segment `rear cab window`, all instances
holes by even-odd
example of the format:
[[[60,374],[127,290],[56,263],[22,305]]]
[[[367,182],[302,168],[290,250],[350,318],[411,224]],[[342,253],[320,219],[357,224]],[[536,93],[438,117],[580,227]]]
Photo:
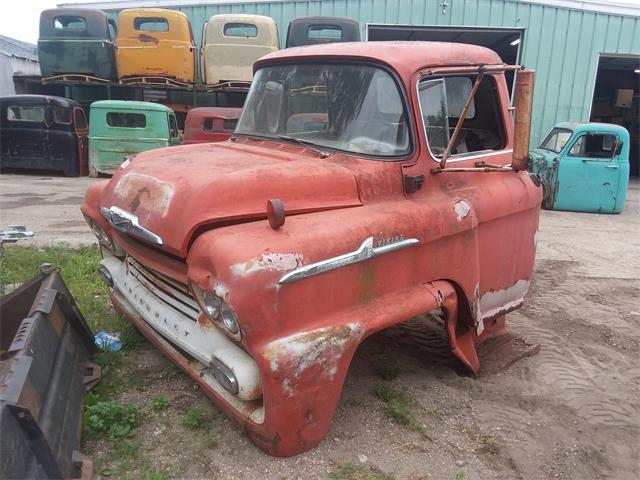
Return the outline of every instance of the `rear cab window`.
[[[44,108],[36,106],[9,106],[7,109],[7,120],[12,121],[39,123],[45,122],[45,115]]]
[[[62,16],[58,16],[54,18],[54,28],[57,30],[66,30],[81,31],[86,30],[86,22],[84,18],[79,16],[73,16],[66,15]]]
[[[166,18],[159,17],[138,17],[134,19],[134,29],[140,31],[169,32],[169,24]]]
[[[466,101],[472,90],[476,78],[476,74],[456,74],[443,76],[425,76],[418,83],[418,96],[424,130],[430,152],[434,159],[442,158],[461,115]],[[461,160],[480,154],[487,154],[504,149],[506,144],[506,132],[502,115],[502,110],[494,77],[486,74],[480,82],[479,87],[466,114],[456,141],[451,150],[450,161]]]
[[[146,115],[139,113],[130,113],[112,112],[108,112],[106,116],[107,125],[111,127],[126,128],[146,128]]]
[[[308,38],[314,40],[337,41],[342,39],[343,33],[342,28],[338,26],[322,25],[313,25],[309,27],[307,33]]]
[[[238,119],[224,119],[223,122],[223,129],[226,130],[230,131],[234,131],[237,125],[238,121]]]
[[[257,26],[252,24],[244,23],[228,23],[224,25],[223,32],[224,36],[230,37],[234,37],[251,38],[257,37]]]

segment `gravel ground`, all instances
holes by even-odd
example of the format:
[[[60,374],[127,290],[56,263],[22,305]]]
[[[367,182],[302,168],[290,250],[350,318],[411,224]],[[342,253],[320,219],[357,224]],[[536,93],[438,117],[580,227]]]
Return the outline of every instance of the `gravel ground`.
[[[119,400],[139,404],[144,420],[133,440],[140,445],[140,460],[127,471],[113,474],[119,461],[108,442],[88,442],[84,448],[96,461],[96,476],[142,478],[141,466],[174,478],[266,478],[361,478],[454,479],[462,468],[465,479],[640,479],[640,182],[633,180],[624,213],[616,216],[542,211],[534,279],[524,308],[507,316],[509,329],[529,341],[541,343],[540,354],[521,360],[503,373],[474,380],[464,375],[442,345],[442,336],[416,333],[416,325],[428,324],[422,317],[369,338],[356,353],[329,436],[316,449],[290,459],[271,458],[254,447],[236,426],[222,416],[212,421],[216,441],[203,432],[187,430],[178,419],[193,404],[209,405],[207,399],[183,374],[173,374],[167,360],[149,345],[129,355],[144,383],[120,394]],[[74,244],[93,241],[78,209],[84,191],[94,180],[11,175],[0,175],[2,225],[22,222],[37,233],[37,244],[64,241]],[[372,390],[381,383],[404,392],[422,433],[394,423]],[[381,356],[397,359],[400,374],[392,381],[383,380],[377,373],[376,363]],[[160,393],[170,401],[164,412],[153,412],[149,400]]]

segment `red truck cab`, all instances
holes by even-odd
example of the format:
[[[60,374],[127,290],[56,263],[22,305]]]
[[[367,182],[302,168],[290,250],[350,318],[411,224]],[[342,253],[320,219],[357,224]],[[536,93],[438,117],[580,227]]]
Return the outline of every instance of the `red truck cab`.
[[[524,136],[516,140],[504,72],[509,69],[492,50],[469,45],[421,42],[340,43],[288,49],[269,54],[256,63],[253,84],[233,137],[228,142],[160,149],[138,154],[109,180],[89,188],[81,210],[102,244],[101,274],[109,285],[114,305],[152,341],[190,375],[225,413],[241,425],[254,443],[272,455],[289,456],[312,448],[326,436],[354,352],[365,337],[422,313],[441,312],[453,354],[473,373],[480,369],[476,345],[504,328],[505,314],[521,306],[532,276],[541,194],[538,180],[522,169],[521,151],[528,151],[528,124],[518,112],[531,108],[517,100],[516,130]]]
[[[241,108],[223,107],[199,107],[192,109],[187,113],[182,140],[182,144],[208,143],[225,141],[230,138],[236,126],[242,110]]]

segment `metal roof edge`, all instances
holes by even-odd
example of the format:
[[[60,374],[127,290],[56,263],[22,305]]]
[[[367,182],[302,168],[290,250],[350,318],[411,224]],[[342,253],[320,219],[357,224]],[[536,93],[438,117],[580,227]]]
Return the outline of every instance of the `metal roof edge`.
[[[508,0],[518,3],[525,3],[542,5],[573,10],[577,10],[618,15],[622,15],[640,17],[640,7],[629,3],[612,1],[594,0]]]
[[[65,3],[59,3],[56,7],[75,7],[100,9],[106,11],[110,11],[119,10],[127,8],[147,8],[156,7],[160,8],[193,6],[250,4],[261,3],[293,3],[302,1],[300,0],[110,0],[104,1],[96,1]],[[319,3],[323,0],[301,0],[310,3]]]
[[[165,7],[203,6],[210,5],[230,5],[264,3],[293,3],[305,0],[113,0],[111,1],[94,1],[71,3],[59,3],[57,7],[72,7],[93,8],[108,11],[120,10],[126,8]],[[640,17],[640,7],[632,4],[610,0],[502,0],[507,2],[535,4],[567,9],[628,16]],[[322,0],[306,0],[309,3],[320,3]]]

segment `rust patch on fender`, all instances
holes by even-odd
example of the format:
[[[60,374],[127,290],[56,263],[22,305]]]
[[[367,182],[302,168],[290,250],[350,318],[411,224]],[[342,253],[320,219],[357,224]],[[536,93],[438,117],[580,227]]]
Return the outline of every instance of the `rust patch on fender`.
[[[243,263],[238,263],[231,266],[232,273],[237,276],[244,276],[261,271],[271,271],[286,272],[296,269],[304,264],[304,259],[302,255],[291,253],[265,253],[259,258],[255,258]]]
[[[271,370],[280,381],[284,392],[287,397],[292,397],[304,374],[311,369],[319,372],[310,380],[315,383],[321,378],[331,381],[337,372],[338,364],[343,354],[347,349],[360,341],[364,332],[359,324],[354,323],[340,326],[322,328],[308,332],[304,332],[276,340],[267,345],[264,354],[265,358],[270,362]]]
[[[166,182],[160,181],[153,177],[140,174],[129,173],[122,176],[119,180],[115,187],[114,192],[126,207],[129,212],[134,213],[141,207],[145,210],[151,212],[164,216],[167,212],[174,193],[174,189],[172,184]]]

